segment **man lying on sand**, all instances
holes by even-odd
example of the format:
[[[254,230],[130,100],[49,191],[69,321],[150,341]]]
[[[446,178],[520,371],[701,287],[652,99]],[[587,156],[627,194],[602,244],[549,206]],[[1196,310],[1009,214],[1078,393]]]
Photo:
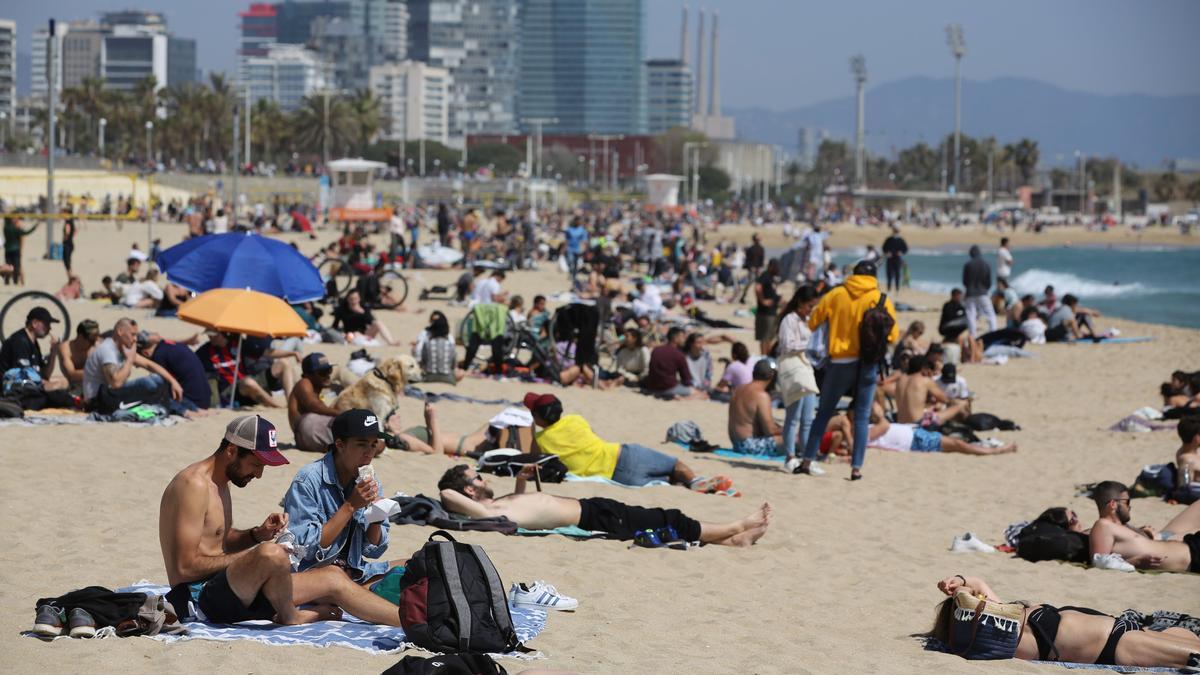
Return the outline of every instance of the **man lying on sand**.
[[[975,455],[990,455],[1017,452],[1017,444],[1011,443],[997,447],[972,444],[954,437],[923,429],[914,424],[891,423],[880,414],[872,414],[868,438],[868,447],[897,451],[957,453]],[[852,411],[845,415],[839,415],[831,420],[827,432],[828,442],[823,438],[821,444],[840,454],[839,450],[848,451],[853,442]]]
[[[486,479],[468,465],[459,465],[446,471],[438,484],[443,505],[452,512],[471,517],[505,516],[521,527],[529,529],[551,529],[559,527],[577,526],[585,530],[605,532],[620,540],[632,540],[639,531],[673,528],[681,540],[741,547],[750,546],[764,535],[769,523],[771,507],[765,503],[751,515],[740,520],[719,524],[696,521],[675,509],[647,508],[629,505],[605,498],[572,499],[540,492],[525,493],[527,478],[533,475],[533,467],[529,466],[518,475],[514,493],[496,498]]]
[[[1139,569],[1153,569],[1163,571],[1200,573],[1200,502],[1194,503],[1173,519],[1160,532],[1147,525],[1135,530],[1127,525],[1131,517],[1129,490],[1124,484],[1114,481],[1103,481],[1095,486],[1092,494],[1100,516],[1090,531],[1090,550],[1093,567],[1123,571]]]
[[[776,455],[783,454],[783,431],[773,418],[769,390],[776,378],[778,368],[773,358],[765,357],[755,362],[752,372],[752,381],[734,389],[728,408],[728,432],[734,452],[754,454]]]
[[[232,529],[232,508],[229,483],[241,488],[262,475],[263,467],[289,464],[277,449],[275,425],[257,415],[238,417],[229,424],[220,445],[212,455],[185,468],[169,483],[160,501],[159,530],[160,544],[171,590],[167,597],[181,617],[196,616],[213,623],[234,623],[256,619],[269,619],[281,624],[298,624],[340,618],[339,607],[368,622],[399,626],[399,614],[394,605],[358,585],[333,565],[293,574],[288,549],[271,541],[288,526],[288,517],[280,512],[269,515],[260,526],[246,530]],[[298,605],[313,605],[299,610]]]
[[[655,481],[661,481],[682,485],[699,492],[741,496],[732,486],[732,480],[724,476],[705,478],[698,477],[692,469],[670,455],[636,444],[621,444],[606,442],[594,434],[586,420],[578,414],[563,415],[562,403],[554,395],[529,392],[524,399],[524,404],[531,412],[535,425],[542,428],[534,434],[532,453],[544,452],[558,456],[571,473],[581,476],[599,476],[627,486],[642,486]]]
[[[896,389],[897,420],[902,423],[919,423],[921,427],[936,426],[948,422],[966,418],[970,413],[970,399],[963,399],[952,401],[937,385],[933,377],[934,369],[932,364],[925,355],[917,355],[910,358],[906,372],[897,380]]]

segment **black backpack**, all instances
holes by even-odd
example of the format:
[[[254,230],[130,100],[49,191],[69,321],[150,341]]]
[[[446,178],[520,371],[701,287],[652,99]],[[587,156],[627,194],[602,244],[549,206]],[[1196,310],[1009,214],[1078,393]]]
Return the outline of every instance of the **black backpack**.
[[[887,310],[886,306],[887,294],[881,294],[879,302],[863,314],[859,327],[859,355],[860,363],[870,365],[883,362],[887,354],[889,337],[895,325],[895,320]]]
[[[549,454],[536,454],[528,453],[508,454],[501,452],[493,451],[484,455],[478,463],[477,470],[505,477],[515,477],[526,466],[532,464],[538,465],[538,473],[542,483],[562,483],[569,470],[557,455]]]
[[[381,675],[506,675],[507,671],[488,656],[483,654],[462,653],[464,654],[449,654],[430,657],[422,657],[414,655],[406,656],[388,669]]]
[[[1052,560],[1083,563],[1088,561],[1089,542],[1088,535],[1067,530],[1055,524],[1043,521],[1035,521],[1023,528],[1018,536],[1017,555],[1021,558],[1033,562]]]
[[[439,530],[430,535],[428,542],[412,556],[400,581],[400,618],[408,640],[419,647],[435,652],[469,652],[502,653],[511,651],[520,645],[514,629],[503,584],[495,568],[481,547],[457,542],[445,531]],[[439,535],[448,541],[433,541]]]

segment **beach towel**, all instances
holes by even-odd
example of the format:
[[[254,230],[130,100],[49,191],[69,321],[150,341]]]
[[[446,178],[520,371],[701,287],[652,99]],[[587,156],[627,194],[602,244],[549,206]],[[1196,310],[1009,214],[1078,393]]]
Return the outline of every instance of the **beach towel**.
[[[1154,338],[1147,336],[1138,336],[1134,337],[1106,337],[1095,340],[1089,339],[1074,340],[1074,344],[1121,344],[1138,343],[1152,341]]]
[[[1167,431],[1176,429],[1176,425],[1164,423],[1155,422],[1138,415],[1130,415],[1123,418],[1113,425],[1107,428],[1109,431],[1118,432],[1138,432]]]
[[[173,426],[179,423],[182,418],[175,416],[154,419],[144,422],[137,422],[128,420],[118,419],[96,413],[86,415],[74,413],[59,415],[27,415],[22,418],[12,418],[0,419],[0,427],[11,426],[23,426],[28,427],[37,426],[107,424],[115,423],[134,428],[144,428],[154,426]]]
[[[606,538],[608,533],[600,531],[592,531],[583,529],[576,526],[565,526],[556,528],[535,530],[519,528],[515,534],[525,536],[536,536],[559,535],[577,539]]]
[[[1049,666],[1061,667],[1069,669],[1085,669],[1114,671],[1123,673],[1146,672],[1180,673],[1184,671],[1168,667],[1150,667],[1092,664],[1052,661],[1034,661],[1026,663]],[[924,646],[926,650],[950,654],[950,650],[945,644],[931,637],[926,637]]]
[[[439,393],[427,392],[414,386],[406,386],[404,392],[407,397],[434,402],[446,400],[447,401],[490,405],[520,406],[524,405],[519,401],[512,401],[505,399],[481,399],[450,392]]]
[[[249,640],[275,646],[305,645],[312,647],[340,646],[376,654],[390,654],[416,648],[406,640],[403,628],[367,624],[347,614],[342,621],[325,621],[295,626],[280,626],[267,621],[250,621],[232,625],[189,622],[182,624],[189,630],[187,635],[157,635],[150,638],[169,643],[194,639],[221,641]],[[528,642],[545,629],[546,611],[510,606],[515,632],[522,643]],[[164,596],[169,591],[168,587],[141,580],[132,586],[117,590],[120,592],[152,593]],[[542,658],[540,653],[511,652],[492,656],[522,659]]]
[[[786,459],[786,455],[776,455],[745,453],[736,451],[731,448],[720,447],[706,454],[710,454],[722,457],[734,459],[753,459],[783,463]],[[680,440],[674,440],[676,444],[690,451],[691,449],[688,443]]]
[[[486,303],[476,305],[473,309],[474,324],[473,328],[476,335],[483,341],[490,341],[503,335],[506,329],[507,309],[505,305],[497,303]]]
[[[652,481],[644,485],[628,485],[616,482],[610,479],[599,476],[578,476],[569,472],[564,479],[568,482],[585,482],[607,484],[632,489],[636,488],[660,486],[666,486],[670,484],[665,481]]]

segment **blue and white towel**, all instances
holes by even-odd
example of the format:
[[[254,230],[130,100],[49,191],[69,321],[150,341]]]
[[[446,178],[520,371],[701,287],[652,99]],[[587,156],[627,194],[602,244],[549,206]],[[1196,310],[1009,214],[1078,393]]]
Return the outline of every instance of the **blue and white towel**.
[[[652,481],[644,485],[638,486],[628,485],[616,482],[610,479],[599,476],[580,476],[570,473],[566,473],[565,480],[569,482],[586,482],[607,484],[627,488],[637,488],[670,485],[665,481]]]
[[[190,622],[184,624],[188,631],[186,635],[156,635],[151,638],[167,643],[195,639],[222,641],[249,640],[276,646],[303,645],[317,647],[341,646],[377,654],[389,654],[417,648],[407,641],[402,628],[365,623],[347,614],[344,621],[326,621],[294,626],[282,626],[266,621],[250,621],[232,625]],[[515,632],[522,643],[531,640],[545,628],[547,615],[544,610],[510,607]],[[169,591],[169,587],[142,581],[129,587],[121,588],[117,592],[134,592],[164,595]],[[494,656],[528,659],[541,657],[536,652],[527,654],[511,652]]]

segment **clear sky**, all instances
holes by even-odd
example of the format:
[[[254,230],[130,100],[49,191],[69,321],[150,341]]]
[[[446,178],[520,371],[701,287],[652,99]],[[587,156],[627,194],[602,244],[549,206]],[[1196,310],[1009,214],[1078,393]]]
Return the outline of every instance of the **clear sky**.
[[[964,63],[964,78],[977,79],[1012,76],[1040,79],[1070,89],[1099,93],[1200,94],[1200,0],[892,0],[703,0],[703,7],[720,12],[721,95],[725,105],[783,109],[851,94],[853,86],[847,63],[850,54],[865,54],[871,85],[915,75],[947,76],[953,68],[943,29],[950,21],[963,24],[968,50]],[[19,53],[28,54],[30,32],[51,17],[61,20],[92,18],[101,10],[142,6],[163,10],[174,33],[197,39],[200,69],[234,71],[238,36],[236,13],[250,5],[247,0],[0,0],[0,17],[18,20]],[[679,0],[647,0],[647,57],[678,56],[681,6]],[[691,0],[691,50],[694,59],[697,0]]]

